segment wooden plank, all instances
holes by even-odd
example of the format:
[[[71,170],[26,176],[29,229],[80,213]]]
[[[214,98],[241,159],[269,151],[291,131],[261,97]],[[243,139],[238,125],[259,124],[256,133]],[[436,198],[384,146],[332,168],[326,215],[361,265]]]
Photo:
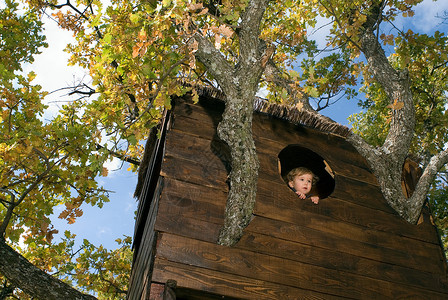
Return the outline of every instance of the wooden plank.
[[[425,243],[417,240],[413,240],[386,232],[378,231],[325,217],[321,215],[301,210],[299,205],[304,201],[292,201],[290,207],[281,207],[265,204],[258,198],[255,213],[260,216],[264,215],[271,216],[271,221],[276,225],[266,224],[267,228],[273,231],[272,235],[277,237],[277,231],[282,229],[271,226],[294,226],[302,233],[300,242],[329,249],[333,248],[333,243],[341,244],[338,249],[344,249],[347,253],[377,260],[381,260],[382,255],[388,255],[386,262],[392,263],[403,266],[409,266],[416,269],[430,270],[434,268],[441,272],[441,250],[438,245]],[[216,240],[220,228],[224,211],[223,204],[224,196],[219,204],[206,203],[213,200],[189,199],[178,201],[173,195],[171,205],[161,205],[157,222],[164,220],[163,228],[158,229],[166,232],[170,232],[203,240]],[[310,243],[312,239],[307,235],[317,236],[316,244]],[[318,209],[323,206],[309,204],[311,208]],[[422,256],[432,252],[432,256],[428,258]],[[207,206],[207,211],[202,210],[201,205]],[[254,224],[253,220],[247,230]],[[210,228],[214,228],[211,232],[207,232]],[[353,247],[365,250],[359,251]],[[258,233],[267,234],[263,231]],[[181,222],[185,222],[184,227]]]
[[[224,110],[224,103],[207,101],[200,101],[204,98],[200,98],[199,103],[195,104],[189,101],[185,101],[182,99],[176,99],[176,100],[173,106],[175,115],[182,115],[188,117],[192,119],[199,120],[207,123],[212,122],[210,123],[217,124],[222,118],[222,113]]]
[[[200,121],[187,117],[183,115],[175,115],[172,124],[171,130],[175,130],[181,132],[188,133],[188,134],[204,138],[208,138],[213,137],[216,131],[216,127],[212,127],[213,123],[210,122],[208,123]]]
[[[201,201],[201,198],[192,198],[164,193],[160,202],[159,210],[161,215],[163,213],[168,213],[173,216],[177,215],[179,216],[183,215],[185,211],[194,211],[194,219],[202,220],[208,222],[222,225],[224,222],[224,215],[226,200],[226,198],[222,199],[225,201],[216,204],[206,201]]]
[[[178,157],[197,163],[209,168],[226,169],[226,165],[230,165],[230,153],[227,149],[227,146],[221,141],[216,138],[210,137],[210,139],[203,138],[188,134],[188,133],[173,130],[168,133],[167,137],[165,154],[169,156]]]
[[[343,271],[377,279],[390,281],[395,283],[413,285],[438,292],[447,293],[448,289],[448,285],[446,278],[425,272],[405,267],[388,264],[341,252],[336,249],[330,250],[275,238],[271,236],[247,232],[241,239],[236,246],[238,248],[283,258],[332,269]]]
[[[385,248],[377,245],[348,239],[330,234],[322,231],[289,223],[256,216],[244,231],[248,233],[257,233],[312,246],[332,250],[337,249],[337,251],[377,261],[405,267],[439,275],[446,274],[442,262],[437,263],[432,259],[415,255],[406,251]]]
[[[378,207],[382,208],[381,202],[374,197],[368,197],[376,193],[369,193],[370,189],[364,192],[364,199],[369,199],[369,205],[365,205],[366,201],[355,203],[332,196],[326,199],[321,199],[318,205],[314,205],[308,200],[301,200],[284,184],[279,184],[275,182],[259,179],[258,185],[257,196],[256,209],[260,210],[264,207],[263,211],[259,211],[259,214],[267,216],[273,219],[284,218],[286,215],[282,212],[286,210],[290,211],[305,212],[325,216],[333,219],[337,222],[341,221],[362,226],[375,230],[428,242],[437,245],[440,249],[438,235],[433,225],[428,221],[422,223],[418,225],[409,224],[390,209],[379,210]],[[291,221],[296,219],[291,215]],[[375,202],[379,203],[375,209]]]
[[[323,199],[318,206],[312,204],[308,202],[297,199],[297,196],[288,189],[285,184],[278,184],[271,181],[266,181],[263,179],[259,179],[257,195],[257,203],[262,202],[268,203],[277,207],[273,211],[268,210],[271,214],[270,219],[277,219],[273,213],[276,212],[281,216],[284,210],[291,209],[322,215],[332,218],[336,221],[340,221],[360,225],[371,229],[395,234],[401,236],[409,237],[439,245],[438,235],[432,224],[428,221],[415,226],[404,221],[395,214],[390,214],[385,212],[351,203],[338,198],[331,197],[328,199]],[[164,194],[175,197],[179,203],[172,204],[181,207],[192,205],[196,205],[200,206],[204,202],[211,203],[218,206],[217,211],[225,210],[224,209],[228,193],[208,187],[194,184],[169,178],[166,178],[164,184],[165,185]],[[202,212],[197,215],[204,215]]]
[[[221,295],[216,294],[208,292],[186,288],[176,288],[176,295],[177,299],[200,300],[240,300],[240,298],[237,298]]]
[[[221,272],[173,262],[163,259],[157,258],[155,264],[153,277],[153,281],[159,282],[163,282],[169,279],[176,280],[179,287],[210,292],[211,293],[223,295],[223,299],[227,299],[224,297],[232,297],[242,299],[249,299],[258,300],[262,299],[285,300],[291,299],[316,300],[327,300],[348,299],[332,295],[317,293],[312,291],[295,288],[290,286],[274,284],[268,281],[256,280],[247,277],[234,275]]]
[[[214,188],[223,191],[227,191],[228,187],[226,183],[227,173],[224,169],[215,169],[190,161],[181,159],[176,157],[167,156],[165,157],[161,172],[162,176],[172,178],[183,181]]]
[[[176,125],[174,130],[168,134],[173,137],[168,139],[167,143],[172,146],[167,147],[170,155],[174,155],[173,152],[180,151],[176,155],[191,159],[196,159],[198,162],[211,165],[222,165],[222,160],[229,161],[228,153],[218,154],[211,152],[211,141],[218,145],[215,128],[209,128],[201,122],[181,116],[178,116],[175,121]],[[378,185],[376,178],[366,167],[355,165],[353,155],[349,155],[334,148],[332,144],[324,146],[311,145],[310,149],[318,154],[326,160],[330,165],[335,173],[348,177],[366,182],[374,185]],[[278,173],[278,168],[277,157],[281,150],[290,144],[288,141],[269,143],[267,139],[257,138],[255,139],[258,156],[261,163],[268,162],[276,162],[271,166],[275,167],[275,173]],[[297,144],[302,142],[294,139],[293,143]],[[199,157],[194,158],[196,153],[200,153]]]
[[[146,293],[151,266],[153,262],[153,252],[155,244],[155,234],[154,227],[158,206],[158,199],[161,189],[163,180],[160,177],[157,183],[156,191],[154,194],[154,198],[152,199],[147,218],[145,218],[145,224],[139,224],[143,227],[141,241],[139,245],[138,250],[134,249],[134,254],[131,273],[127,299],[132,300],[142,299]]]
[[[222,226],[222,225],[199,220],[198,220],[185,215],[189,213],[186,209],[180,216],[177,212],[170,214],[171,210],[160,210],[155,224],[155,230],[159,232],[166,233],[171,233],[189,237],[200,240],[216,243],[218,239],[219,232]]]
[[[163,193],[177,197],[182,197],[187,199],[185,200],[199,200],[203,202],[219,205],[224,207],[227,199],[227,192],[220,191],[213,188],[201,185],[198,185],[183,181],[181,181],[171,178],[165,178],[164,183],[164,189]]]
[[[158,242],[157,257],[171,261],[250,278],[285,285],[291,286],[327,294],[332,294],[343,297],[364,298],[376,298],[381,299],[394,298],[398,295],[405,295],[409,297],[421,297],[425,299],[441,299],[442,294],[409,286],[405,286],[361,276],[356,276],[350,273],[323,268],[294,261],[266,255],[205,242],[168,234],[163,234]]]
[[[429,260],[435,260],[436,263],[441,263],[442,259],[439,245],[425,242],[400,236],[387,232],[375,230],[349,223],[343,222],[317,214],[297,209],[298,205],[293,204],[288,208],[284,208],[261,201],[257,201],[256,204],[254,214],[269,218],[291,223],[325,232],[332,235],[374,245],[382,247],[411,253],[423,257],[427,256]],[[304,201],[296,201],[297,204]]]

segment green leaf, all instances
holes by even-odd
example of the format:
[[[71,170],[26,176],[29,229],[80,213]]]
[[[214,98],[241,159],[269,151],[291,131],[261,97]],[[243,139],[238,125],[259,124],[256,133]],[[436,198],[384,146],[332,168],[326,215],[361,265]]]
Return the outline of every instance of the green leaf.
[[[112,35],[110,33],[106,33],[103,38],[103,40],[106,44],[110,44],[112,40]]]

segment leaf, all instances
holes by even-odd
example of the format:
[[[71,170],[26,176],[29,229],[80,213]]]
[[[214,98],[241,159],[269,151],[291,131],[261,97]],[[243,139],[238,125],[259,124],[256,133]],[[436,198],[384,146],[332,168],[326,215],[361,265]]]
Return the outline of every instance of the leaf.
[[[147,39],[147,34],[145,29],[143,28],[139,31],[138,38],[138,39],[142,41],[146,41]]]
[[[133,47],[132,57],[135,58],[138,56],[139,56],[140,51],[140,47],[136,45],[134,46]]]
[[[221,44],[222,36],[218,34],[215,34],[214,39],[215,37],[215,41],[214,44],[215,48],[219,50],[221,48]]]
[[[234,33],[234,31],[229,27],[224,24],[223,24],[218,27],[218,33],[221,34],[226,37],[231,37]]]
[[[193,40],[193,41],[188,44],[188,45],[190,52],[195,53],[198,49],[198,47],[199,45],[197,40]]]
[[[404,106],[404,102],[400,101],[401,102],[398,102],[398,98],[395,99],[393,104],[389,104],[387,107],[392,109],[395,110],[399,110],[403,108]]]
[[[187,8],[192,11],[198,10],[203,8],[203,4],[201,3],[192,3],[188,4]]]
[[[192,92],[192,99],[195,104],[199,102],[199,96],[196,89],[193,89]]]
[[[106,33],[103,38],[103,40],[106,44],[110,44],[112,40],[112,35],[110,33]]]
[[[134,24],[138,23],[138,22],[140,18],[139,14],[130,14],[130,21]]]

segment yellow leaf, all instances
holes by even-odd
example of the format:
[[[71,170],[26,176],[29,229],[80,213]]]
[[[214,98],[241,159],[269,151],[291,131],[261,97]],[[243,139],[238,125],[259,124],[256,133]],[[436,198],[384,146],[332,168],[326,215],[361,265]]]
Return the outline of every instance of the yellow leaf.
[[[201,15],[204,15],[208,13],[208,8],[204,8],[199,14],[198,12],[199,17]]]
[[[401,102],[403,101],[398,102],[398,98],[397,97],[394,101],[394,103],[387,106],[387,107],[392,109],[395,110],[399,110],[403,108],[404,106],[404,102]]]
[[[234,31],[229,27],[223,24],[218,27],[218,33],[219,33],[226,37],[231,37],[233,35]]]
[[[107,177],[108,175],[108,169],[105,167],[102,168],[102,173],[100,174],[104,177]]]
[[[146,41],[147,37],[146,31],[144,29],[140,30],[140,31],[138,35],[139,40],[144,41]]]
[[[190,55],[189,64],[190,68],[192,68],[192,69],[196,68],[196,59],[194,55]]]
[[[204,8],[203,7],[202,3],[198,3],[194,4],[192,3],[190,4],[186,7],[190,10],[194,11],[200,9]]]
[[[195,53],[198,49],[198,42],[196,40],[192,40],[194,41],[190,42],[188,46],[190,50],[190,52]]]
[[[300,111],[302,110],[304,105],[303,106],[303,102],[299,101],[301,102],[298,102],[295,106],[296,109]]]
[[[218,34],[215,34],[215,44],[214,42],[215,48],[219,50],[221,48],[221,44],[222,36]]]

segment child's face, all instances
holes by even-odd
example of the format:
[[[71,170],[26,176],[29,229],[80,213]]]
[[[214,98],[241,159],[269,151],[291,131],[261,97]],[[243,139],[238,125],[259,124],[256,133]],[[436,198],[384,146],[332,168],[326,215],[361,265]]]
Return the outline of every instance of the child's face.
[[[295,189],[296,191],[306,195],[310,192],[312,185],[313,176],[310,174],[304,174],[302,175],[297,175],[295,176],[293,181],[289,181],[289,183],[288,183],[290,187]]]

